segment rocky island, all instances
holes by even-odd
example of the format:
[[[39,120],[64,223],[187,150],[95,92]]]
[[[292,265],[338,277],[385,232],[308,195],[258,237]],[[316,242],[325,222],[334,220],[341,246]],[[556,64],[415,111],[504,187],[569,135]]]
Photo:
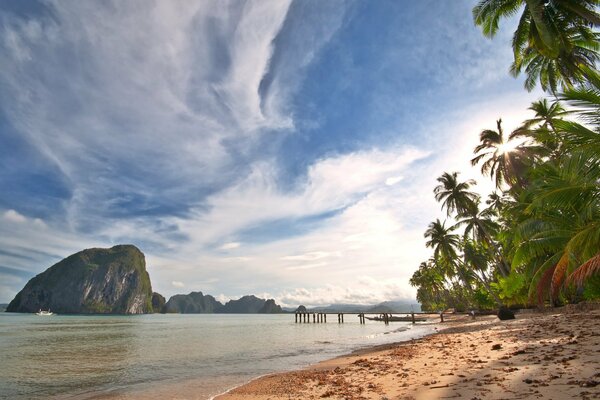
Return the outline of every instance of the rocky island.
[[[32,313],[41,309],[70,314],[140,314],[153,312],[151,281],[146,270],[144,254],[134,245],[118,245],[107,249],[95,248],[83,250],[64,259],[31,279],[9,304],[6,311]]]
[[[192,292],[186,295],[180,294],[172,296],[166,304],[164,308],[166,313],[180,313],[184,314],[207,313],[257,313],[261,314],[282,313],[283,311],[279,305],[272,299],[265,300],[252,295],[244,296],[236,300],[231,300],[224,304],[218,301],[212,295],[205,295],[201,292]]]

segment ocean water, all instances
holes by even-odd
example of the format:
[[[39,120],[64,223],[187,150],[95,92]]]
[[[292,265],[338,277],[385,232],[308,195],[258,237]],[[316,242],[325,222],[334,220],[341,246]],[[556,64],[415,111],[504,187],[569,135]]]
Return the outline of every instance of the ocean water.
[[[62,316],[40,317],[29,314],[0,313],[0,399],[69,399],[134,398],[157,399],[169,398],[190,399],[207,399],[258,376],[277,371],[296,369],[364,347],[417,338],[431,332],[431,325],[396,322],[386,326],[380,322],[369,321],[361,326],[356,315],[345,315],[345,324],[338,324],[336,316],[330,314],[328,323],[314,324],[294,324],[294,314],[261,315],[209,314],[181,315],[96,316]]]

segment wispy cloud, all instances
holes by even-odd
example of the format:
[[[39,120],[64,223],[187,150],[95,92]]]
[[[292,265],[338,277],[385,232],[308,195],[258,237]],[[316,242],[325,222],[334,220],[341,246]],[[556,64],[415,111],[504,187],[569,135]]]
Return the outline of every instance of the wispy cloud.
[[[467,162],[480,130],[502,115],[508,126],[518,123],[530,98],[506,74],[507,44],[484,40],[471,23],[468,2],[445,3],[425,15],[421,11],[432,3],[420,2],[408,6],[386,1],[375,7],[343,2],[213,1],[48,2],[30,15],[16,15],[0,4],[1,104],[0,137],[0,166],[9,165],[0,182],[11,190],[0,196],[0,300],[9,300],[26,280],[22,272],[36,274],[59,259],[83,248],[133,242],[145,251],[154,288],[169,296],[183,287],[232,298],[248,293],[262,293],[285,303],[372,302],[415,295],[407,281],[415,267],[430,254],[423,244],[422,230],[440,211],[430,194],[437,176],[446,170],[461,170],[465,178],[477,175]],[[489,181],[480,190],[490,190]]]

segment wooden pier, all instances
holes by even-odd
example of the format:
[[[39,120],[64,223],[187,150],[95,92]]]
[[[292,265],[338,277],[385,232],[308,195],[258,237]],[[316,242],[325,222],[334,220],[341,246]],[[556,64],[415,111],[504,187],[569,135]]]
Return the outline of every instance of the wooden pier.
[[[336,315],[338,324],[344,324],[344,316],[353,315],[358,316],[360,324],[365,324],[367,319],[383,322],[387,325],[391,322],[400,321],[411,322],[414,324],[419,320],[423,320],[422,316],[436,317],[440,317],[440,322],[444,323],[444,312],[438,313],[419,312],[401,313],[367,313],[345,312],[336,313],[334,312],[295,312],[295,323],[311,323],[312,318],[312,324],[327,323],[327,315]],[[460,315],[464,314],[471,315],[475,315],[470,313],[457,313],[455,312],[450,315]],[[366,315],[375,316],[372,318],[365,317]],[[415,317],[417,316],[421,316],[420,318]]]

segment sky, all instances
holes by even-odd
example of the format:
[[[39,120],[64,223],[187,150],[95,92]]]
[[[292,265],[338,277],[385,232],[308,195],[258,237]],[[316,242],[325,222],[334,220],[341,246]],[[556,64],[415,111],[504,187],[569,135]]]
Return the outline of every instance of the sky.
[[[459,171],[462,179],[477,178],[479,193],[489,194],[493,184],[469,164],[480,130],[493,127],[501,116],[508,131],[530,116],[527,107],[543,93],[524,91],[522,77],[515,79],[508,72],[512,57],[510,41],[516,21],[503,21],[499,34],[491,41],[472,23],[473,0],[377,1],[216,1],[90,1],[82,2],[13,0],[0,3],[0,302],[9,302],[29,279],[65,257],[85,248],[131,243],[143,250],[154,290],[166,296],[200,290],[224,301],[251,293],[289,306],[346,303],[372,304],[387,300],[415,300],[415,290],[407,282],[420,263],[431,256],[422,235],[430,221],[444,217],[432,194],[437,178],[445,171]]]

